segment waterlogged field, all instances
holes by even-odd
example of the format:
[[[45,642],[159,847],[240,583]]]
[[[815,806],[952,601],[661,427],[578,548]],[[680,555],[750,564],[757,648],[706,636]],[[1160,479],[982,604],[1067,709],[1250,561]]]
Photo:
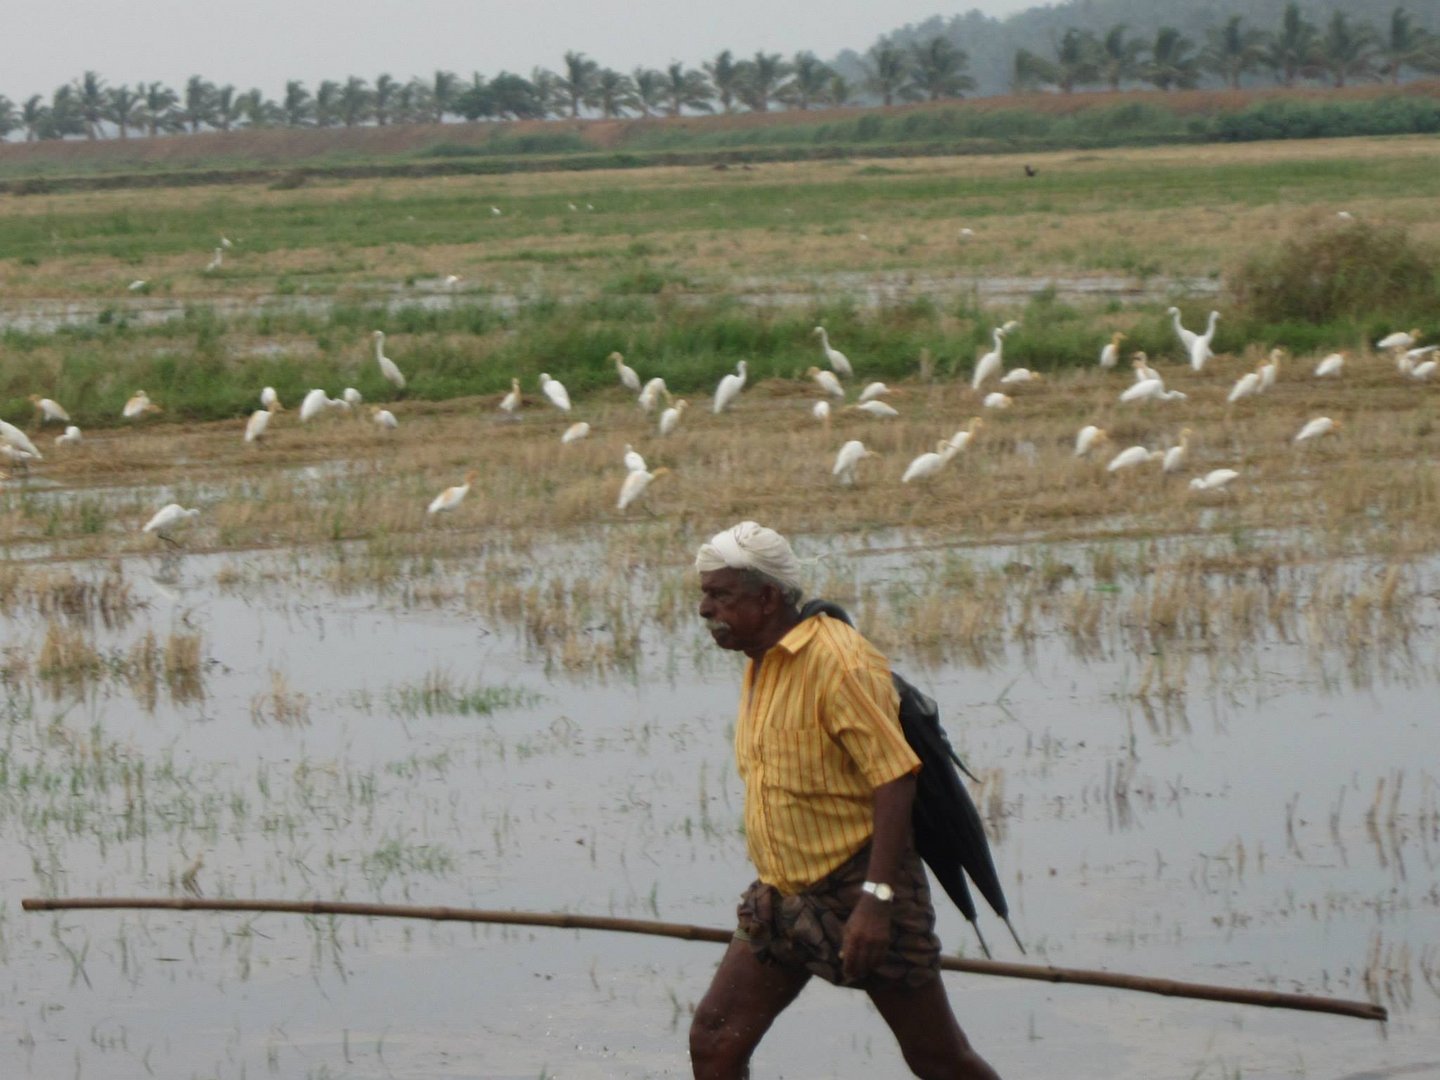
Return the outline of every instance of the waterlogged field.
[[[817,593],[838,600],[940,707],[980,785],[974,789],[1030,961],[1373,1000],[1391,1009],[1389,1025],[975,976],[945,976],[962,1023],[1002,1074],[1094,1078],[1403,1077],[1440,1069],[1440,790],[1434,756],[1440,568],[1435,385],[1405,379],[1360,337],[1336,342],[1222,338],[1203,373],[1181,365],[1162,307],[1178,300],[1192,325],[1245,247],[1344,207],[1421,229],[1417,141],[1366,142],[1386,168],[1351,169],[1358,145],[1112,154],[1040,162],[1066,178],[1046,196],[1008,159],[708,173],[509,179],[390,186],[417,238],[371,240],[346,213],[359,190],[39,197],[5,203],[0,232],[53,240],[4,264],[3,417],[30,430],[45,456],[0,488],[0,848],[1,1066],[6,1076],[624,1077],[686,1076],[685,1028],[717,960],[716,946],[645,938],[351,918],[114,912],[24,914],[29,895],[287,897],[579,912],[728,927],[748,869],[730,747],[739,666],[700,630],[689,563],[695,545],[720,526],[752,516],[794,534]],[[756,1057],[758,1075],[845,1077],[899,1074],[888,1032],[861,996],[815,985],[783,1016]],[[860,381],[884,376],[899,417],[812,419],[815,320],[833,314]],[[1044,364],[1055,323],[1094,353],[1114,329],[1129,329],[1184,400],[1120,405],[1132,374]],[[1021,319],[1007,346],[1051,377],[1015,388],[1010,409],[986,411],[964,377],[990,324]],[[692,400],[675,433],[664,438],[614,383],[610,347]],[[399,418],[386,434],[361,410],[296,420],[303,390],[349,383]],[[899,485],[905,464],[983,413],[973,441],[928,486]],[[31,392],[67,403],[85,439],[59,447],[27,417]],[[1127,226],[1155,266],[1118,272],[1084,228]],[[1106,471],[1116,450],[1176,446],[1190,429],[1182,470]],[[1290,346],[1272,391],[1230,404],[1226,392],[1275,345]],[[638,504],[616,511],[627,443],[662,472]],[[748,346],[752,380],[730,412],[711,414],[708,390]],[[1009,275],[1039,299],[988,307],[954,280]],[[288,403],[258,446],[241,442],[244,418],[266,382]],[[138,528],[170,500],[202,511],[171,545]],[[376,324],[412,383],[402,396],[380,381],[367,345]],[[167,410],[121,428],[109,418],[140,384]],[[847,439],[879,451],[845,488],[830,469]],[[976,955],[975,935],[943,900],[940,933],[948,949]],[[563,374],[576,400],[569,417],[544,404],[537,371]],[[473,467],[479,475],[456,510],[429,518],[424,506]],[[959,239],[985,184],[1009,183],[970,242]],[[1171,220],[1205,221],[1193,259],[1178,257]],[[1108,429],[1109,447],[1077,459],[1074,432],[1086,422]],[[200,270],[223,228],[237,244],[221,277]],[[120,211],[144,217],[119,252],[101,238]],[[1120,284],[1060,297],[1050,280],[1116,276]],[[1241,475],[1220,491],[1192,492],[1188,479],[1225,466]],[[577,243],[603,244],[604,280],[587,281]],[[511,376],[524,379],[518,421],[494,409]],[[708,201],[759,216],[686,225]],[[1313,379],[1320,355],[1345,347],[1341,379]],[[1296,445],[1300,425],[1326,414],[1339,431]],[[981,919],[999,958],[1020,959],[997,921]],[[290,214],[314,215],[314,236],[277,225]],[[312,292],[276,282],[318,266]],[[582,419],[592,434],[565,446],[560,433]],[[947,184],[970,203],[944,209]]]

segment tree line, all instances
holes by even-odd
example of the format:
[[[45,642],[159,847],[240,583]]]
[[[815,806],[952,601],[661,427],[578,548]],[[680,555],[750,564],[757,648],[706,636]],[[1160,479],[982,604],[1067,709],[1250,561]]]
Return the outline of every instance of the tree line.
[[[727,49],[697,68],[676,62],[663,69],[639,67],[627,74],[601,65],[581,52],[567,52],[560,72],[536,67],[528,77],[504,71],[488,79],[476,72],[468,81],[447,70],[403,82],[383,73],[372,82],[357,76],[320,82],[311,93],[302,80],[289,80],[280,99],[193,76],[178,91],[160,82],[110,86],[93,70],[45,96],[36,93],[18,105],[0,94],[0,138],[23,131],[25,140],[150,136],[207,130],[327,127],[593,116],[620,117],[831,107],[874,101],[882,104],[959,98],[975,89],[968,53],[946,35],[906,43],[884,37],[865,54],[860,78],[849,79],[806,50],[789,57],[763,51],[739,60]],[[1292,1],[1273,31],[1249,25],[1242,14],[1206,31],[1203,45],[1165,25],[1151,39],[1131,34],[1123,23],[1102,32],[1073,28],[1063,31],[1048,54],[1019,49],[1014,56],[1013,89],[1059,91],[1149,85],[1164,90],[1198,87],[1208,79],[1236,88],[1246,78],[1265,74],[1287,87],[1306,80],[1340,86],[1360,80],[1399,81],[1404,74],[1440,71],[1440,36],[1422,27],[1404,7],[1395,7],[1383,31],[1336,10],[1322,28],[1309,20]]]

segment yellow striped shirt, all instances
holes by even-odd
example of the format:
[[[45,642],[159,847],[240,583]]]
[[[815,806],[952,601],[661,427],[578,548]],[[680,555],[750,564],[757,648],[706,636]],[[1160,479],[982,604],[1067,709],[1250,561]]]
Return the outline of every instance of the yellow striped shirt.
[[[873,835],[873,789],[918,770],[921,764],[904,738],[898,719],[898,701],[886,659],[855,630],[840,621],[817,615],[798,624],[759,660],[747,663],[735,736],[736,763],[745,785],[744,820],[749,854],[762,881],[789,895],[818,881],[856,853]]]

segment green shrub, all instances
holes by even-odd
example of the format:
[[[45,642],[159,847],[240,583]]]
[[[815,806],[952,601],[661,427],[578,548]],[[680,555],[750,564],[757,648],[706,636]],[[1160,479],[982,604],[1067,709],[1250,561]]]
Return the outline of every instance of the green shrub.
[[[1291,320],[1321,323],[1389,317],[1403,322],[1440,307],[1440,255],[1415,243],[1399,228],[1354,220],[1305,228],[1275,250],[1252,256],[1233,276],[1230,284],[1236,306],[1250,318],[1275,323]]]

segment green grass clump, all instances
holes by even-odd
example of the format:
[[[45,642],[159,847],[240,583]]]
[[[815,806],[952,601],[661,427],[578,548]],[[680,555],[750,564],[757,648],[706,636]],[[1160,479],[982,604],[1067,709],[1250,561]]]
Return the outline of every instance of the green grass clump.
[[[1292,321],[1315,323],[1386,318],[1403,321],[1440,306],[1440,255],[1415,243],[1400,228],[1357,221],[1342,221],[1320,228],[1306,228],[1273,250],[1251,256],[1233,277],[1231,286],[1237,306],[1250,318],[1273,323]]]

